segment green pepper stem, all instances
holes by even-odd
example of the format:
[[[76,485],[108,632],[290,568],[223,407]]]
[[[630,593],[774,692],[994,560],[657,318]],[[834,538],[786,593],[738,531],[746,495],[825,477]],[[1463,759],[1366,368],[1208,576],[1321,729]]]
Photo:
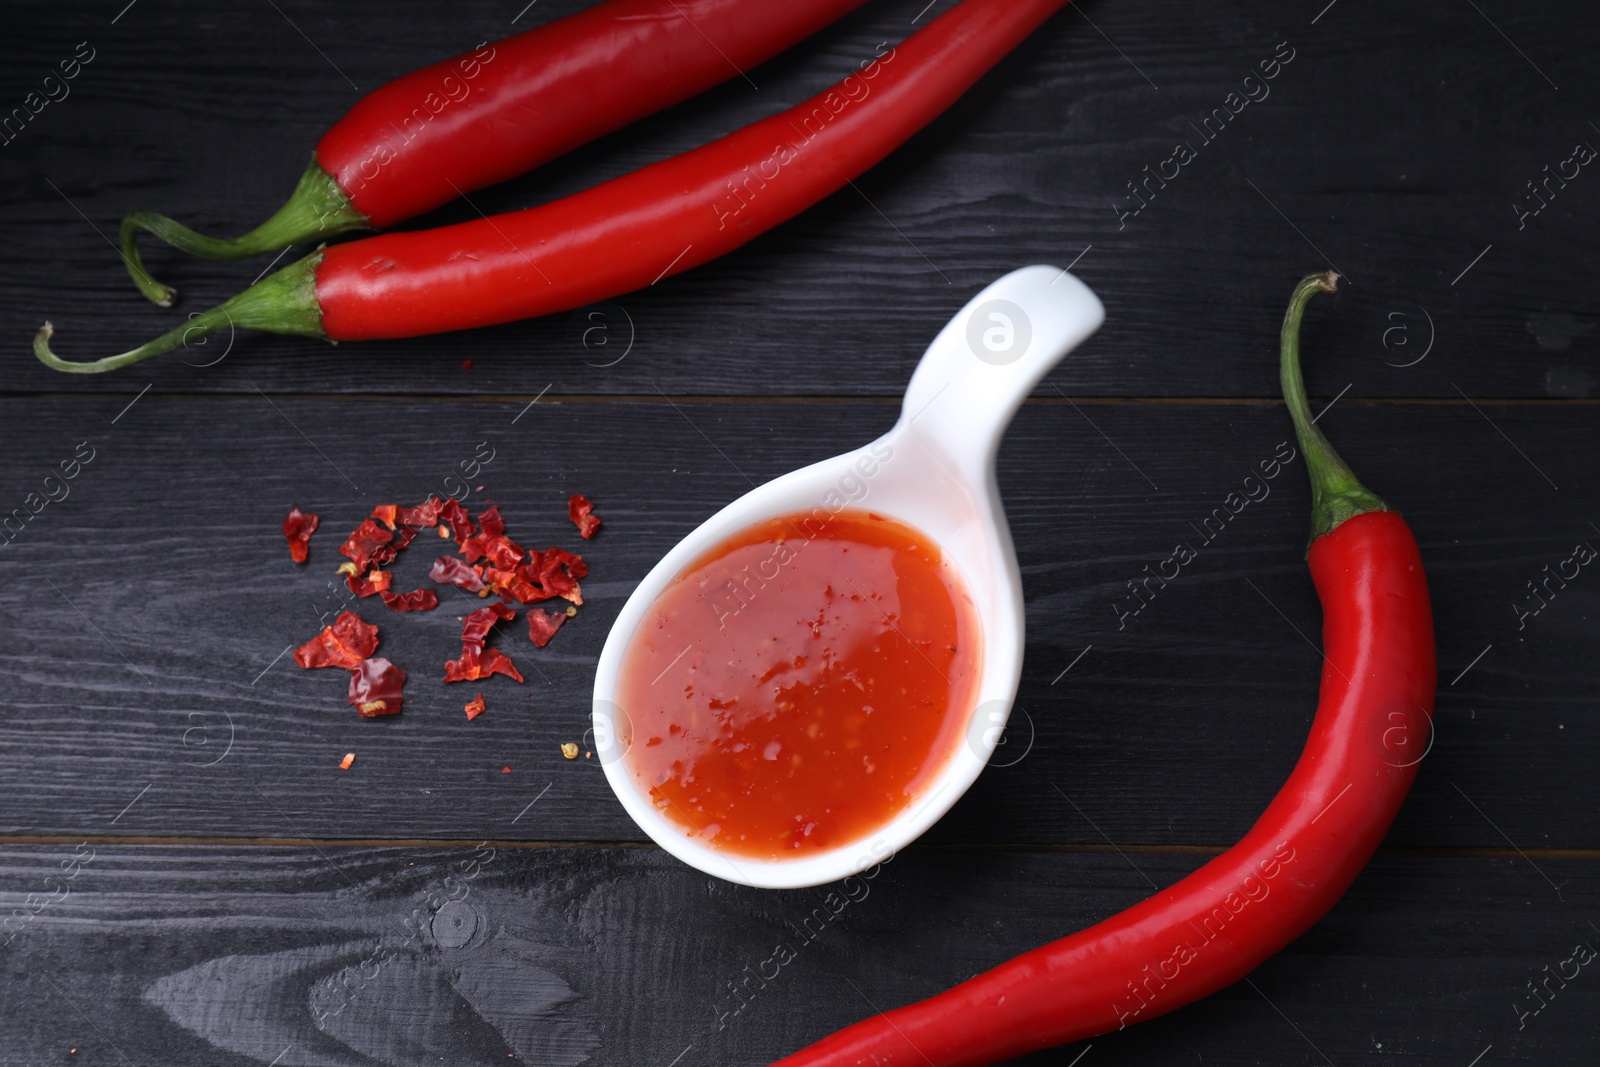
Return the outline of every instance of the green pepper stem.
[[[216,307],[195,315],[181,326],[127,352],[93,361],[79,362],[60,359],[49,347],[55,329],[48,321],[36,334],[33,345],[34,353],[45,365],[67,373],[100,373],[125,367],[180,348],[225,328],[247,327],[275,333],[327,338],[321,326],[321,310],[315,295],[315,274],[323,253],[319,250],[262,279]]]
[[[133,211],[121,221],[120,248],[134,283],[146,297],[160,306],[171,307],[177,290],[151,277],[141,261],[137,238],[142,229],[185,253],[209,260],[236,260],[298,244],[312,243],[335,234],[368,226],[368,219],[354,208],[347,195],[313,157],[288,201],[267,221],[233,241],[204,236],[165,216],[149,211]]]
[[[1307,276],[1297,284],[1284,319],[1281,334],[1280,376],[1281,387],[1309,473],[1312,489],[1312,540],[1330,532],[1348,519],[1365,512],[1390,510],[1385,502],[1362,485],[1324,436],[1311,415],[1306,396],[1299,355],[1300,327],[1306,305],[1317,292],[1335,292],[1338,274],[1330,271]]]

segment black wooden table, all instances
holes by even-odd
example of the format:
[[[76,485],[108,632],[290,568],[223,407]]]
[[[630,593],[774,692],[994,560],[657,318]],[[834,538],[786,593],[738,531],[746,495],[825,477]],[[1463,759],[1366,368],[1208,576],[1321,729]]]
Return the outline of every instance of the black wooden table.
[[[453,336],[341,347],[244,333],[102,378],[64,378],[33,362],[26,341],[47,316],[70,357],[118,352],[248,283],[267,262],[203,265],[152,247],[151,267],[185,289],[181,309],[161,312],[134,293],[107,239],[130,208],[167,210],[208,233],[241,232],[286,196],[318,134],[363,92],[416,65],[578,8],[583,0],[211,4],[73,0],[0,14],[0,113],[22,105],[62,60],[90,55],[68,88],[0,144],[0,337],[7,338],[0,511],[29,510],[0,547],[0,1064],[763,1064],[865,1014],[920,998],[1138,901],[1239,838],[1298,756],[1316,698],[1318,612],[1302,558],[1309,493],[1296,463],[1135,616],[1118,620],[1129,582],[1165,556],[1291,433],[1276,391],[1276,328],[1295,279],[1331,265],[1346,281],[1307,317],[1308,378],[1322,425],[1368,484],[1406,511],[1428,563],[1439,628],[1437,736],[1383,850],[1328,918],[1238,986],[1160,1020],[1034,1058],[1050,1064],[1592,1064],[1600,1047],[1600,971],[1552,981],[1580,944],[1600,946],[1600,574],[1546,583],[1578,545],[1600,544],[1595,476],[1600,174],[1547,182],[1579,144],[1600,145],[1599,13],[1583,3],[1086,4],[1060,13],[945,116],[849,189],[726,259],[582,313]],[[712,881],[646,844],[590,761],[563,759],[560,744],[584,741],[592,665],[631,587],[675,540],[748,486],[882,432],[925,342],[975,290],[1031,261],[1071,266],[1106,302],[1106,327],[1044,382],[1006,436],[999,471],[1024,573],[1029,640],[1017,715],[996,763],[935,830],[884,868],[866,897],[830,912],[826,890],[762,892]],[[284,653],[322,625],[338,539],[378,502],[421,500],[486,445],[494,454],[477,479],[527,541],[573,542],[563,502],[584,491],[605,516],[582,611],[546,650],[507,641],[529,681],[485,684],[490,711],[472,723],[430,670],[456,638],[455,614],[380,615],[385,653],[417,668],[398,719],[360,721],[344,703],[342,678],[297,670]],[[877,0],[787,56],[474,201],[488,212],[556,197],[698,143],[801,99],[931,15],[921,0]],[[291,564],[277,526],[292,503],[324,516],[309,567]],[[749,978],[807,919],[816,933],[774,979]],[[78,458],[68,495],[32,512],[52,469]],[[1232,114],[1246,74],[1277,56],[1279,75]],[[1166,184],[1147,182],[1182,141],[1196,153]],[[470,217],[456,204],[423,222]]]

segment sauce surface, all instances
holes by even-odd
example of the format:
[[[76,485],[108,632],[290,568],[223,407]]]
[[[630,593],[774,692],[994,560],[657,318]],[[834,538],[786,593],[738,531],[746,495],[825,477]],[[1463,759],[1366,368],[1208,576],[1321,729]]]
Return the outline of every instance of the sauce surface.
[[[867,837],[915,800],[956,750],[975,699],[981,666],[981,627],[974,607],[956,570],[930,538],[902,523],[861,510],[819,511],[767,520],[717,545],[674,579],[652,605],[627,646],[615,701],[626,715],[624,764],[658,810],[692,836],[734,856],[777,859],[814,853]]]

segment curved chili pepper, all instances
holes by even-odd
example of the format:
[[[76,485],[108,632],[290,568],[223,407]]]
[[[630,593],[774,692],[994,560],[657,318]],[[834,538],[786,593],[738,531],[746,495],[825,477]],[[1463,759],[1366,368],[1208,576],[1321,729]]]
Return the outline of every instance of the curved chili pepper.
[[[1298,362],[1298,331],[1305,304],[1315,292],[1333,290],[1336,274],[1308,276],[1297,288],[1282,327],[1282,387],[1313,484],[1313,535],[1307,560],[1325,614],[1321,698],[1303,754],[1274,801],[1240,842],[1184,879],[1110,919],[1009,961],[940,995],[866,1020],[779,1061],[779,1067],[979,1067],[1047,1047],[1082,1040],[1172,1011],[1238,981],[1314,924],[1340,898],[1383,838],[1410,787],[1429,727],[1437,678],[1429,594],[1417,545],[1404,520],[1361,485],[1311,421]]]
[[[780,5],[744,0],[605,0],[583,11],[409,73],[366,95],[323,136],[288,202],[264,224],[234,240],[209,239],[154,211],[133,211],[121,225],[121,248],[133,280],[150,300],[169,307],[177,294],[145,272],[136,240],[141,229],[192,255],[230,261],[356,229],[383,229],[473,191],[523,173],[609,132],[689,98],[770,58],[862,4],[865,0],[788,0]]]
[[[47,323],[35,337],[34,352],[44,363],[64,372],[98,372],[136,363],[228,325],[342,341],[414,336],[494,324],[566,310],[642,288],[727,253],[841,188],[939,115],[1000,59],[1068,0],[965,0],[921,30],[815,98],[710,143],[549,204],[431,230],[375,236],[317,251],[155,340],[121,355],[82,364],[59,359],[49,348],[53,328]]]

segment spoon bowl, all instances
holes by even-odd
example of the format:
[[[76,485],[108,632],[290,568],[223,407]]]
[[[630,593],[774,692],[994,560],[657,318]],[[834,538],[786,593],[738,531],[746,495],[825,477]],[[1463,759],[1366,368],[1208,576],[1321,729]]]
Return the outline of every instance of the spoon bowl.
[[[968,302],[933,339],[912,376],[896,426],[866,447],[815,463],[763,484],[721,509],[665,555],[629,597],[609,635],[598,662],[593,705],[593,731],[597,756],[617,797],[638,825],[661,847],[695,868],[733,882],[767,888],[793,888],[830,883],[882,862],[935,823],[980,775],[1003,731],[1019,684],[1024,641],[1024,617],[1020,574],[994,476],[999,440],[1019,405],[1046,372],[1102,324],[1104,308],[1086,285],[1062,269],[1033,265],[1003,276]],[[627,711],[616,703],[620,674],[631,638],[665,588],[710,548],[766,519],[805,512],[823,521],[845,509],[865,509],[897,520],[929,536],[959,572],[982,629],[982,664],[974,703],[968,714],[964,737],[930,785],[870,836],[832,849],[784,859],[764,860],[729,853],[685,831],[658,811],[630,773],[625,757],[633,735]]]

